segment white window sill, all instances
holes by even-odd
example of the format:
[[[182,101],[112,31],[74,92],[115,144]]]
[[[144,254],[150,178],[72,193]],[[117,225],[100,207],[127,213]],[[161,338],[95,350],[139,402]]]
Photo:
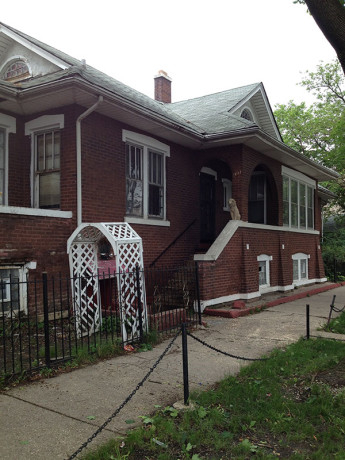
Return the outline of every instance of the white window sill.
[[[129,223],[132,224],[146,225],[157,226],[170,227],[170,222],[171,221],[148,218],[149,219],[126,216],[125,215],[124,220],[124,221]]]
[[[47,209],[31,208],[11,206],[0,206],[0,214],[7,214],[22,215],[42,217],[66,218],[72,218],[72,212],[70,211],[51,210]]]

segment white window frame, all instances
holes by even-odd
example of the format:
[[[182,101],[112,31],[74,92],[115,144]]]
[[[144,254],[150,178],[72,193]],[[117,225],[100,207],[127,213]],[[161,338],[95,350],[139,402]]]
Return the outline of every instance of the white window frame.
[[[266,277],[267,283],[265,284],[260,285],[260,282],[259,285],[259,290],[260,292],[264,291],[270,287],[270,261],[274,260],[273,259],[273,257],[266,254],[262,254],[258,256],[257,257],[257,261],[260,262],[265,262],[265,267]]]
[[[26,314],[27,312],[27,295],[26,280],[26,276],[30,267],[30,263],[25,265],[12,265],[0,266],[0,279],[4,280],[8,280],[8,284],[11,278],[7,277],[1,278],[1,270],[18,270],[19,290],[19,296],[18,300],[19,304],[19,310]],[[10,285],[6,286],[6,292],[8,289],[8,298],[3,300],[6,302],[11,302]],[[0,296],[0,316],[4,315],[3,314],[1,295]],[[18,312],[18,308],[13,308],[12,312]],[[10,312],[6,313],[4,314],[10,314]]]
[[[232,182],[231,180],[226,178],[222,178],[223,188],[223,210],[226,211],[230,212],[229,199],[232,198]]]
[[[4,152],[4,190],[2,200],[2,206],[8,206],[8,185],[9,163],[9,133],[16,133],[16,120],[14,117],[4,114],[0,113],[0,127],[5,131]],[[2,192],[0,189],[0,193]]]
[[[25,123],[25,135],[31,135],[31,207],[39,209],[39,203],[38,176],[36,173],[36,156],[35,139],[36,135],[45,132],[56,130],[62,130],[64,127],[64,114],[59,114],[55,115],[45,115],[37,118]],[[51,212],[58,211],[57,209],[55,210],[46,210]],[[61,160],[61,148],[60,150],[60,162]],[[60,164],[60,172],[61,170],[61,162]],[[61,177],[61,171],[60,173],[60,179]]]
[[[123,220],[128,223],[137,224],[164,226],[170,226],[170,222],[166,218],[167,207],[166,204],[166,190],[167,186],[166,181],[166,158],[170,156],[170,146],[148,136],[127,130],[122,130],[122,139],[124,143],[140,147],[142,150],[142,168],[143,198],[143,217],[126,215]],[[163,203],[163,211],[161,217],[150,216],[148,199],[149,195],[149,151],[162,155],[163,161],[163,195],[162,199]]]
[[[296,285],[306,284],[308,282],[309,278],[309,272],[308,261],[310,258],[310,254],[301,253],[297,253],[292,255],[293,265],[295,260],[296,262],[297,260],[298,272],[298,277],[297,279],[293,279],[293,284]],[[302,261],[305,261],[306,265],[306,277],[301,278],[301,271],[302,273],[301,267]]]
[[[282,165],[282,178],[288,180],[288,207],[289,205],[288,214],[288,224],[283,222],[283,225],[286,227],[299,229],[308,231],[309,230],[314,230],[314,220],[315,198],[316,181],[310,178],[299,172],[286,167]],[[291,182],[293,181],[297,183],[297,226],[292,225],[292,213],[291,190]],[[312,218],[312,222],[309,222],[308,215],[308,194],[309,190],[312,190],[312,210],[311,214]],[[305,186],[305,199],[303,204],[301,201],[300,196],[300,192],[301,186]],[[305,224],[303,227],[301,224],[301,207],[304,207],[305,211]],[[283,201],[283,213],[284,211],[284,205],[285,201]]]

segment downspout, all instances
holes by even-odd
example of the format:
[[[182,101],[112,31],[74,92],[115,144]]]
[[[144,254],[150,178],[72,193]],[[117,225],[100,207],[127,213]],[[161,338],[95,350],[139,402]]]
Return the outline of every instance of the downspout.
[[[76,122],[76,142],[77,164],[77,227],[82,223],[82,182],[81,159],[81,121],[94,111],[103,100],[103,96],[99,96],[97,102],[79,116]]]

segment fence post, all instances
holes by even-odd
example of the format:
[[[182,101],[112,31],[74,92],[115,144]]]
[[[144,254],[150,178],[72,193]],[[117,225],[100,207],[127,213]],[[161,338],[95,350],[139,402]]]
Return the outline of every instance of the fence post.
[[[196,289],[197,299],[198,309],[198,313],[199,325],[202,325],[201,312],[200,294],[199,277],[198,267],[198,263],[196,260],[195,265],[195,271]]]
[[[337,282],[337,260],[334,256],[334,267],[333,265],[334,274],[333,278],[335,283]]]
[[[307,304],[306,307],[306,339],[309,340],[310,336],[310,311],[309,304]]]
[[[142,312],[141,296],[140,281],[140,272],[139,267],[140,266],[136,265],[136,274],[137,294],[137,302],[139,314],[139,326],[140,342],[144,341],[143,340],[143,331]]]
[[[329,329],[329,326],[331,319],[332,314],[334,307],[336,295],[333,295],[333,297],[332,302],[330,306],[330,310],[328,319],[327,326]]]
[[[49,327],[48,294],[48,288],[47,273],[43,271],[42,275],[43,297],[43,304],[44,322],[44,326],[45,348],[45,363],[46,367],[50,368],[51,364],[50,353],[50,346]]]
[[[187,336],[186,325],[184,322],[182,325],[182,347],[183,367],[183,371],[184,393],[184,403],[185,405],[189,405],[189,390],[188,369],[188,361],[187,340]]]

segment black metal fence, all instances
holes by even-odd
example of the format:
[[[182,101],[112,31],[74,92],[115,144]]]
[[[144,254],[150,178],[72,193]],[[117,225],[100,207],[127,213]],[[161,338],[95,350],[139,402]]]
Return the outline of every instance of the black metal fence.
[[[335,258],[331,259],[326,259],[324,260],[326,276],[330,281],[337,282],[345,281],[345,261],[343,260],[339,260]]]
[[[96,282],[98,286],[97,303],[98,327],[92,327],[85,333],[80,333],[78,322],[80,296],[75,289],[76,283],[85,286],[84,294],[94,296],[93,292],[88,293],[89,278],[83,277],[76,279],[49,276],[45,274],[39,280],[21,279],[17,276],[10,274],[5,278],[0,279],[0,377],[4,378],[26,372],[30,373],[62,364],[81,354],[91,354],[96,352],[98,347],[111,347],[120,349],[126,344],[136,341],[144,341],[146,332],[152,330],[163,333],[180,328],[182,323],[193,324],[201,323],[197,265],[180,268],[150,268],[141,273],[137,270],[132,273],[107,273],[91,279],[92,283]],[[144,274],[145,283],[147,322],[136,336],[125,333],[129,326],[124,322],[122,307],[125,293],[121,292],[121,276],[128,283],[135,285],[138,291],[131,308],[134,313],[143,306],[140,301],[143,284],[135,281]],[[85,310],[89,320],[95,314],[95,310]]]

